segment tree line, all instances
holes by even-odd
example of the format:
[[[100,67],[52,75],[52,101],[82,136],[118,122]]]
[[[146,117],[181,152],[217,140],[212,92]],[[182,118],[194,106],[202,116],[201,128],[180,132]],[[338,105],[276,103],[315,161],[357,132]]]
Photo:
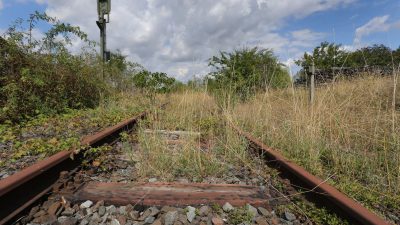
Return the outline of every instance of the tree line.
[[[382,44],[376,44],[364,47],[351,51],[344,49],[341,44],[322,42],[321,44],[313,49],[312,53],[304,53],[302,58],[296,61],[296,64],[302,68],[297,75],[297,83],[304,83],[307,78],[307,73],[311,73],[311,68],[313,64],[317,70],[316,76],[317,80],[325,81],[329,81],[333,79],[337,76],[351,77],[361,73],[366,72],[384,75],[392,74],[393,70],[398,70],[400,61],[400,47],[394,50]]]

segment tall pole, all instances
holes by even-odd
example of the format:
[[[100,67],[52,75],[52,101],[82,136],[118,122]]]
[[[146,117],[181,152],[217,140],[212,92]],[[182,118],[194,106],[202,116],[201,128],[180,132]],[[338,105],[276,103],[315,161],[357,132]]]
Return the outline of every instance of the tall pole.
[[[99,25],[100,31],[100,52],[101,58],[103,61],[104,63],[105,56],[104,58],[105,42],[105,32],[104,28],[105,26],[103,21],[101,22],[100,23],[100,27]]]
[[[108,56],[109,54],[107,50],[107,44],[106,46],[107,41],[106,36],[106,25],[109,21],[109,17],[111,6],[111,0],[98,0],[98,15],[99,17],[97,22],[96,20],[96,23],[100,30],[100,53],[102,61],[105,62],[108,60]],[[107,14],[107,19],[106,17]]]
[[[104,15],[102,14],[97,22],[97,24],[100,30],[100,54],[103,61],[104,63],[106,60],[106,40],[106,20],[104,19]]]

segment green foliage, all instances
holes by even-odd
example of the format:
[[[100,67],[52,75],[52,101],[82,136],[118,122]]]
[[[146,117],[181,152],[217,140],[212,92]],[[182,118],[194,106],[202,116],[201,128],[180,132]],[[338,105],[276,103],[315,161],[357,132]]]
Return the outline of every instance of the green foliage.
[[[129,62],[119,51],[112,53],[110,62],[104,65],[94,49],[94,43],[88,39],[86,34],[77,27],[60,22],[55,18],[50,17],[44,13],[35,12],[25,21],[19,18],[6,32],[4,37],[0,37],[0,121],[10,120],[16,122],[27,120],[40,115],[47,115],[65,112],[69,109],[93,108],[99,105],[102,99],[108,98],[113,93],[123,91],[129,91],[133,89],[132,77],[144,68],[137,63]],[[85,43],[80,53],[72,54],[67,50],[73,35]],[[47,23],[50,28],[44,32],[43,38],[35,38],[33,34],[38,23]]]
[[[31,120],[23,121],[18,124],[13,124],[7,121],[0,125],[0,143],[4,143],[7,147],[5,159],[9,161],[11,159],[15,160],[28,155],[36,155],[47,156],[63,150],[69,150],[73,149],[78,150],[85,146],[80,146],[80,140],[84,135],[95,132],[100,129],[117,123],[133,116],[148,107],[148,102],[143,101],[144,99],[140,96],[134,96],[118,94],[114,98],[110,98],[108,103],[104,103],[99,107],[95,109],[72,110],[68,109],[66,113],[50,116],[41,114]],[[100,147],[89,151],[94,152],[102,149]],[[128,135],[122,132],[121,136],[123,139]]]
[[[383,68],[386,67],[391,67],[393,63],[392,58],[396,54],[395,50],[392,55],[392,51],[390,48],[383,45],[372,45],[374,46],[370,46],[359,49],[353,52],[349,53],[349,58],[347,62],[346,61],[346,66],[355,67],[362,67],[375,66]]]
[[[228,216],[230,224],[234,224],[235,225],[245,223],[251,223],[252,219],[254,216],[248,209],[246,206],[245,207],[237,208],[229,212]]]
[[[332,67],[341,67],[344,63],[346,59],[347,53],[341,49],[341,45],[333,43],[326,42],[322,42],[321,44],[314,49],[312,55],[305,53],[302,59],[296,61],[296,64],[300,66],[305,70],[309,70],[311,67],[314,59],[315,67],[322,70],[326,69],[330,69]]]
[[[228,53],[226,52],[220,52],[220,56],[213,56],[209,61],[209,66],[212,66],[215,70],[215,72],[211,73],[207,81],[209,89],[214,90],[222,90],[239,97],[242,101],[247,99],[259,90],[263,90],[267,88],[275,88],[286,87],[290,82],[290,77],[287,70],[283,65],[279,63],[277,57],[273,54],[272,50],[266,49],[260,49],[256,47],[254,48],[245,48]]]
[[[107,95],[106,85],[97,75],[99,69],[95,62],[86,63],[92,59],[86,55],[73,55],[68,52],[65,44],[70,43],[70,34],[74,35],[90,45],[85,34],[78,27],[74,27],[68,24],[61,23],[45,14],[36,12],[25,22],[29,24],[27,33],[24,20],[19,20],[12,26],[8,30],[3,38],[0,37],[0,55],[5,56],[0,58],[0,121],[8,120],[17,121],[42,114],[49,114],[63,112],[68,108],[78,109],[86,107],[94,107],[98,105],[102,97]],[[41,40],[34,39],[32,33],[35,26],[39,21],[50,22],[51,27]]]
[[[296,61],[296,64],[302,67],[303,71],[309,71],[312,65],[313,59],[317,69],[328,71],[335,67],[339,67],[356,68],[354,69],[362,68],[377,67],[381,69],[385,69],[399,66],[398,63],[400,59],[400,47],[396,50],[391,50],[390,48],[383,45],[375,45],[361,48],[354,51],[346,51],[338,44],[326,42],[322,42],[319,46],[315,47],[312,54],[304,53],[304,56],[300,59]]]
[[[169,93],[175,90],[177,90],[181,83],[177,81],[173,78],[168,76],[166,73],[156,72],[152,72],[145,70],[143,70],[133,76],[133,82],[135,86],[148,95],[152,96],[156,93]]]

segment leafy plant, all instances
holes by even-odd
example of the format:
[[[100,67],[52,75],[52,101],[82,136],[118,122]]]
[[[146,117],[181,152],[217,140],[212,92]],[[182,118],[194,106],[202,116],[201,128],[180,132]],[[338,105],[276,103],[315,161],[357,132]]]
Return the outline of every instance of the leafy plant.
[[[207,82],[210,90],[227,92],[228,94],[238,96],[241,100],[245,100],[260,90],[264,90],[268,88],[274,88],[285,87],[290,84],[290,77],[286,67],[280,63],[277,58],[270,49],[260,49],[256,47],[254,48],[245,48],[228,53],[226,52],[220,52],[220,56],[213,56],[209,61],[209,66],[213,67],[215,71],[210,74]]]

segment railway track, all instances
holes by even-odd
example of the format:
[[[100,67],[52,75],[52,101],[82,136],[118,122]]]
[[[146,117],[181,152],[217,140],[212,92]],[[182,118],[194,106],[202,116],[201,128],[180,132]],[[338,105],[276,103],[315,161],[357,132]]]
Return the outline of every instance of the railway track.
[[[133,130],[140,120],[146,117],[150,112],[144,112],[136,116],[83,139],[82,144],[92,148],[107,145],[112,146],[110,151],[89,156],[84,151],[64,151],[37,163],[7,178],[0,181],[0,224],[162,224],[223,224],[238,223],[247,219],[257,224],[315,224],[300,210],[289,211],[286,206],[291,204],[291,197],[297,198],[306,192],[306,198],[330,209],[351,223],[360,224],[390,224],[319,178],[315,177],[299,166],[286,159],[276,151],[269,148],[230,122],[230,127],[240,136],[248,141],[248,150],[261,159],[259,173],[245,167],[237,169],[230,168],[235,175],[224,180],[208,180],[201,182],[193,182],[186,179],[180,179],[169,182],[158,182],[155,177],[144,181],[132,175],[138,170],[132,162],[132,156],[125,153],[126,143],[120,141],[121,133]],[[192,135],[194,134],[161,132],[167,136],[167,143],[175,147],[182,144],[182,140],[170,137]],[[276,188],[275,181],[267,181],[269,167],[279,171],[280,175],[277,179],[282,188]],[[134,142],[129,145],[131,150],[137,148]],[[199,146],[200,150],[207,151],[207,147]]]

